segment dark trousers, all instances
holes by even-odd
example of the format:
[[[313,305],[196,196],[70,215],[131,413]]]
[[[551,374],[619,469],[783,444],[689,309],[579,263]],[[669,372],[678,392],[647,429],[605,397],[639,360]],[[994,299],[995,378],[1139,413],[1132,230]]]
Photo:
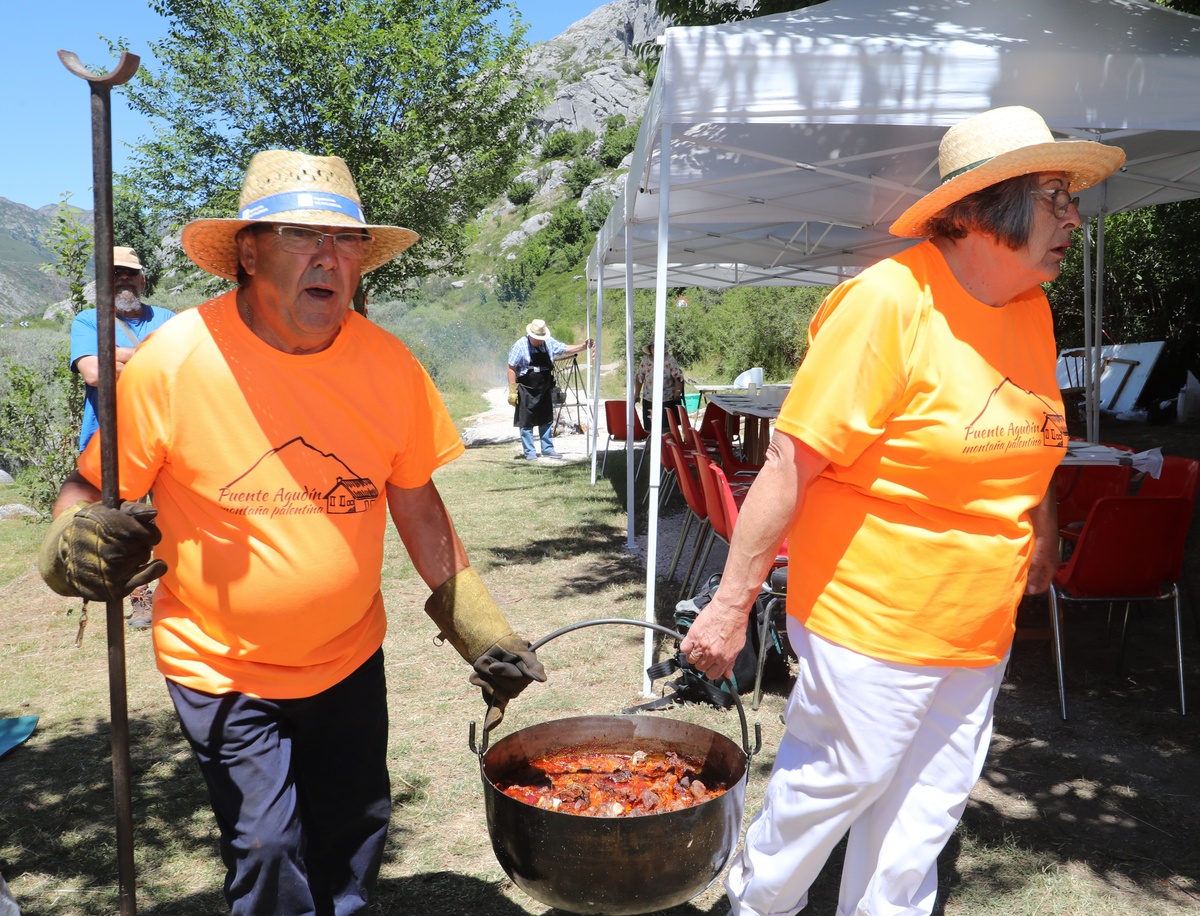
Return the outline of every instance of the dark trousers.
[[[675,411],[682,402],[679,398],[671,400],[665,400],[662,405],[663,411],[662,429],[665,434],[670,431],[669,421],[667,417],[668,412]],[[642,403],[642,420],[644,429],[649,433],[652,423],[652,412],[653,404],[651,398],[643,398]]]
[[[390,785],[386,762],[388,722],[382,648],[344,681],[313,697],[288,700],[257,699],[238,693],[212,695],[167,682],[184,734],[192,746],[205,779],[221,834],[221,854],[227,869],[225,892],[233,916],[343,916],[364,912],[381,864],[390,813]]]

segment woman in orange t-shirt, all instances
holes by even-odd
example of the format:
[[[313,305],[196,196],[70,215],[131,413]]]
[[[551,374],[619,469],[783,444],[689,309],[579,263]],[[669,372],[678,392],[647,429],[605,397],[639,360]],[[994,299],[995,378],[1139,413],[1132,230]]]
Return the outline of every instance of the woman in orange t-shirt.
[[[712,677],[727,676],[744,641],[747,617],[781,541],[790,541],[788,632],[800,669],[784,715],[786,727],[761,812],[748,829],[744,848],[725,881],[734,916],[781,916],[805,906],[808,888],[843,835],[849,833],[838,912],[929,914],[937,896],[936,860],[961,816],[984,761],[991,733],[993,702],[1003,675],[1020,596],[1046,590],[1058,563],[1052,476],[1065,450],[1065,427],[1057,384],[1051,314],[1040,284],[1054,279],[1080,220],[1075,192],[1104,180],[1124,162],[1121,150],[1091,142],[1056,142],[1040,116],[1026,108],[1008,106],[970,118],[948,131],[939,149],[940,186],[913,204],[890,228],[894,235],[927,239],[832,290],[810,325],[810,347],[780,414],[767,460],[742,508],[719,590],[680,645],[691,661]]]

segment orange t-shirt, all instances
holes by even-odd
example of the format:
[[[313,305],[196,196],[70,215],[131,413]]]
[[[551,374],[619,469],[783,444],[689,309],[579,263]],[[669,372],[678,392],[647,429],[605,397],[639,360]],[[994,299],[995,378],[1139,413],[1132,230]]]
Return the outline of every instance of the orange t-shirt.
[[[790,530],[789,611],[820,636],[870,656],[906,664],[980,666],[1000,662],[1011,643],[1015,610],[1024,588],[1032,547],[1030,509],[1040,502],[1066,449],[1063,408],[1055,377],[1056,352],[1049,304],[1038,286],[996,309],[971,297],[956,280],[936,246],[926,241],[870,268],[831,292],[810,324],[810,346],[779,417],[777,429],[802,441],[831,462],[809,489]]]
[[[152,490],[163,540],[154,553],[169,564],[155,595],[154,642],[159,669],[172,681],[212,694],[232,691],[279,699],[312,696],[344,679],[380,647],[387,626],[380,590],[387,508],[386,483],[413,489],[428,483],[434,470],[462,453],[464,446],[429,376],[402,342],[351,311],[331,347],[299,357],[273,349],[251,333],[238,317],[232,291],[177,317],[143,345],[124,369],[117,387],[120,490],[130,500]],[[100,485],[99,436],[78,459],[81,473]]]

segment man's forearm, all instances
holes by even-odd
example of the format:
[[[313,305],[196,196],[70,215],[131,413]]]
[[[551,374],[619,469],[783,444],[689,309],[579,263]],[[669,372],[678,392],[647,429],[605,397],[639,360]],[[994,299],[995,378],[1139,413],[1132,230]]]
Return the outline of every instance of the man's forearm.
[[[101,498],[101,492],[76,470],[63,483],[52,509],[52,517],[56,518],[67,508],[81,501],[96,502]]]

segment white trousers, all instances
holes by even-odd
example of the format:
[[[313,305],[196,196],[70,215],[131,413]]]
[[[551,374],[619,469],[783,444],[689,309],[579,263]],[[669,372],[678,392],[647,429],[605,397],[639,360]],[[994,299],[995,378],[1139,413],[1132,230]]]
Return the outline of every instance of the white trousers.
[[[799,661],[798,678],[783,714],[786,728],[766,790],[763,808],[748,828],[744,848],[724,880],[734,916],[790,916],[807,904],[807,892],[839,840],[849,831],[838,906],[838,916],[926,916],[932,911],[937,891],[936,859],[959,821],[984,764],[991,736],[993,703],[1005,671],[1005,663],[982,668],[913,666],[882,661],[851,651],[808,632],[795,618],[788,618],[788,634]]]

